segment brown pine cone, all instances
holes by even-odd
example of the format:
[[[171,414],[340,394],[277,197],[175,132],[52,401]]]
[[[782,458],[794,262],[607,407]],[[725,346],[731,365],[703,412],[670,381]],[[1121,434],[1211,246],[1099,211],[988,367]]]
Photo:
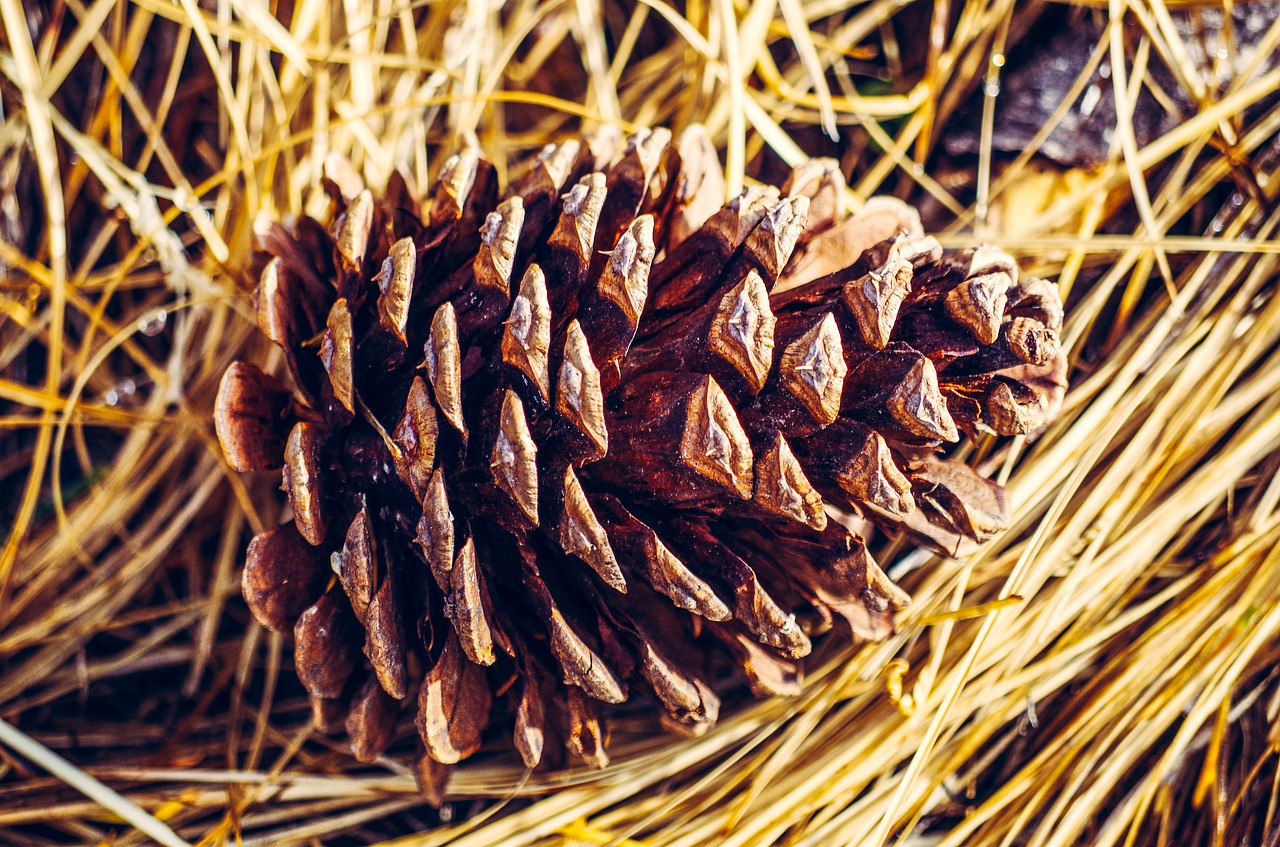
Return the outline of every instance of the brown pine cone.
[[[638,133],[625,147],[608,135],[550,146],[502,198],[493,167],[470,151],[451,158],[425,208],[396,180],[379,200],[348,175],[328,181],[339,212],[331,231],[310,219],[270,230],[257,298],[259,326],[283,350],[291,386],[243,362],[229,368],[217,397],[216,428],[230,465],[240,471],[281,468],[293,519],[251,541],[244,573],[245,599],[264,626],[295,634],[297,670],[323,727],[343,716],[356,756],[371,759],[383,750],[404,707],[412,708],[427,754],[422,773],[434,775],[476,751],[493,716],[514,725],[514,745],[530,768],[558,741],[596,767],[607,762],[600,708],[637,694],[659,703],[669,726],[698,732],[718,716],[712,676],[735,666],[758,693],[794,693],[811,643],[795,609],[818,621],[843,618],[858,638],[884,638],[908,597],[887,579],[844,520],[851,512],[947,546],[997,533],[1007,521],[1002,489],[938,452],[965,433],[1031,434],[1055,413],[1064,389],[1060,300],[1052,283],[1020,279],[1011,257],[988,247],[945,256],[907,205],[879,198],[851,217],[842,214],[840,172],[824,160],[801,165],[782,189],[751,187],[720,209],[724,183],[705,132],[695,127],[674,144],[665,129]]]

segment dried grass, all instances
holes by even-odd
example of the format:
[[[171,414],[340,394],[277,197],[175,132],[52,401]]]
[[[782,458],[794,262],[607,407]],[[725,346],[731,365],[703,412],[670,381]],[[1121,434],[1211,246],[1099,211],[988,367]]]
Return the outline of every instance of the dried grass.
[[[1003,57],[1060,7],[992,0],[930,5],[887,0],[597,4],[584,0],[491,4],[116,0],[0,3],[4,123],[0,136],[0,508],[0,843],[388,844],[407,845],[703,844],[1124,845],[1278,843],[1275,721],[1280,704],[1280,310],[1276,244],[1280,72],[1258,61],[1223,87],[1196,62],[1170,16],[1190,4],[1081,4],[1069,14],[1124,17],[1097,42],[1092,64],[1109,61],[1120,114],[1106,160],[1092,168],[1049,166],[1035,152],[1068,110],[1064,105],[1016,160],[991,154]],[[311,734],[284,640],[259,631],[239,602],[238,565],[245,534],[273,523],[278,507],[271,480],[237,478],[221,463],[207,418],[216,381],[232,358],[267,356],[254,338],[248,266],[256,219],[315,211],[325,157],[342,154],[374,185],[398,167],[425,185],[449,147],[474,138],[506,169],[548,139],[603,123],[684,125],[704,122],[725,153],[730,190],[812,152],[843,155],[853,204],[878,191],[914,198],[950,246],[983,238],[1005,244],[1071,296],[1067,334],[1076,375],[1061,420],[1039,441],[975,445],[971,459],[1009,481],[1017,519],[1006,536],[960,559],[929,558],[896,541],[883,551],[916,597],[892,639],[860,647],[825,638],[800,698],[734,704],[714,731],[696,740],[660,735],[643,715],[617,719],[608,770],[526,774],[499,748],[458,769],[442,812],[425,808],[396,756],[360,769],[337,740]],[[1169,131],[1140,144],[1129,108],[1160,60],[1192,106]],[[977,156],[960,160],[938,151],[974,97],[984,101]],[[1265,59],[1280,37],[1272,25],[1258,53]]]

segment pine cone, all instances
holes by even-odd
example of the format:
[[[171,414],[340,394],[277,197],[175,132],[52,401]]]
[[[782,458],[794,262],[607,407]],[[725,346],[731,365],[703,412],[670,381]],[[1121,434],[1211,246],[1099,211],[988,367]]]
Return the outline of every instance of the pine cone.
[[[1002,489],[938,452],[962,433],[1031,434],[1054,414],[1064,391],[1060,300],[1052,283],[1020,279],[1011,257],[988,247],[945,256],[907,205],[879,198],[851,218],[841,212],[842,181],[832,161],[798,167],[784,188],[750,188],[721,208],[724,186],[707,134],[695,127],[673,144],[666,130],[641,131],[625,147],[611,135],[548,146],[501,200],[494,168],[469,150],[449,160],[425,212],[398,177],[379,200],[339,167],[327,184],[339,210],[332,232],[310,218],[269,230],[257,299],[259,327],[285,354],[291,387],[246,363],[233,364],[222,381],[215,412],[218,435],[231,467],[243,471],[281,468],[293,520],[252,539],[244,572],[244,595],[259,622],[296,637],[296,666],[322,727],[344,718],[356,756],[368,760],[385,749],[400,711],[411,703],[427,754],[422,769],[430,780],[475,751],[492,716],[508,722],[524,762],[532,768],[561,742],[594,766],[606,763],[600,705],[653,696],[671,727],[698,732],[718,716],[714,679],[733,666],[762,694],[796,692],[810,640],[794,609],[820,624],[842,617],[858,638],[883,638],[908,597],[885,577],[846,520],[851,513],[947,547],[999,531],[1007,519]]]

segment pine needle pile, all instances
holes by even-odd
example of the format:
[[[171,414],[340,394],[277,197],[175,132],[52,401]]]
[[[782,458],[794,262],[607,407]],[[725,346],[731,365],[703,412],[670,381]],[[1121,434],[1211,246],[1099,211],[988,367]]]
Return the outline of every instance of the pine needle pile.
[[[849,4],[484,4],[34,3],[0,0],[0,189],[0,524],[0,842],[8,844],[887,844],[1265,844],[1279,840],[1275,722],[1280,708],[1280,305],[1275,239],[1280,162],[1276,5]],[[839,256],[875,246],[856,274],[902,266],[963,326],[983,349],[951,374],[952,429],[913,435],[948,452],[893,468],[903,497],[924,479],[971,494],[905,528],[869,492],[849,493],[829,459],[853,441],[907,450],[872,368],[865,409],[830,409],[779,388],[829,319],[836,344],[859,338],[928,401],[931,320],[907,301],[898,330],[829,307],[804,284],[845,267]],[[797,622],[756,602],[750,640],[717,621],[685,640],[719,640],[765,700],[642,631],[663,616],[644,550],[705,547],[786,575],[813,568],[805,532],[863,556],[859,600],[801,579],[799,595],[848,619],[820,637],[823,614]],[[510,566],[510,577],[440,611],[457,679],[502,653],[511,684],[470,687],[496,722],[419,731],[387,709],[385,693],[446,662],[437,647],[418,657],[378,623],[377,552],[394,535],[425,550],[435,584]],[[580,689],[612,695],[608,668],[561,638],[554,674],[528,656],[514,609],[565,619],[538,573],[574,554],[592,578],[654,587],[606,597],[582,581],[561,604],[601,624],[655,692],[600,716]],[[479,288],[463,310],[396,296],[430,244],[469,255],[465,276],[526,304],[509,312]],[[297,678],[293,659],[322,615],[357,614],[370,639],[353,678]],[[680,301],[689,268],[724,247],[725,215],[753,207],[782,241],[742,251],[702,303]],[[1005,311],[1051,332],[1053,354],[1026,352],[1020,363],[1068,370],[1072,382],[979,383],[1014,345],[998,327]],[[776,342],[709,365],[718,311],[742,302]],[[604,427],[552,416],[557,385],[624,387]],[[671,465],[670,447],[700,408],[733,449]],[[993,330],[946,294],[1000,273],[1009,279]],[[888,216],[916,236],[823,242],[823,228]],[[772,455],[797,497],[769,503],[741,480]],[[601,254],[558,198],[573,191],[619,250]],[[439,498],[449,499],[457,558],[431,560]],[[396,216],[434,192],[468,227]],[[325,450],[369,474],[310,489]],[[818,506],[823,502],[861,511],[869,550]],[[633,315],[628,294],[641,276],[670,308]],[[676,385],[658,363],[672,357],[717,375]],[[447,335],[492,351],[485,362],[448,361]],[[502,400],[490,404],[449,394],[450,372]],[[556,299],[573,273],[601,283],[572,304]],[[1033,279],[1052,280],[1067,309],[1059,320]],[[534,709],[550,713],[545,747],[529,731]],[[631,201],[590,209],[594,184]],[[583,380],[549,380],[550,364],[576,363]],[[460,457],[434,465],[417,447],[430,442]],[[304,298],[310,268],[334,294]],[[304,559],[300,593],[276,590]],[[668,515],[694,497],[696,520]],[[449,482],[482,466],[493,478]]]

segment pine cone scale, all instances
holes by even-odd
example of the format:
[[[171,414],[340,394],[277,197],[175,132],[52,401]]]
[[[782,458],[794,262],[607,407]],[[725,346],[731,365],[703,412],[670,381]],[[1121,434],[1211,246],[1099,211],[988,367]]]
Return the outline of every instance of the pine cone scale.
[[[482,600],[483,584],[484,577],[480,570],[473,540],[469,538],[459,551],[449,575],[449,599],[444,610],[452,623],[460,645],[469,660],[477,665],[488,666],[495,662],[494,642]]]
[[[225,454],[231,467],[240,472],[277,469],[283,466],[283,455],[289,429],[284,423],[290,407],[290,395],[283,385],[251,364],[236,361],[229,369],[221,382],[215,403],[218,440],[229,448]]]
[[[325,593],[299,616],[294,628],[295,650],[295,663],[300,681],[313,697],[322,700],[335,700],[341,697],[347,682],[355,668],[359,652],[361,626],[352,613],[341,591],[332,590]]]
[[[424,363],[437,406],[451,426],[466,440],[468,430],[462,407],[462,400],[460,350],[455,312],[451,304],[446,303],[437,310],[431,321],[428,341],[424,349]]]
[[[503,362],[520,373],[537,389],[538,395],[544,403],[550,402],[550,379],[551,313],[544,274],[538,265],[531,264],[521,280],[517,294],[512,304],[509,318],[505,322],[500,349]]]
[[[441,764],[454,764],[479,750],[492,701],[492,696],[483,669],[467,660],[453,633],[447,637],[438,660],[424,676],[417,703],[417,723],[419,734],[430,757]]]

